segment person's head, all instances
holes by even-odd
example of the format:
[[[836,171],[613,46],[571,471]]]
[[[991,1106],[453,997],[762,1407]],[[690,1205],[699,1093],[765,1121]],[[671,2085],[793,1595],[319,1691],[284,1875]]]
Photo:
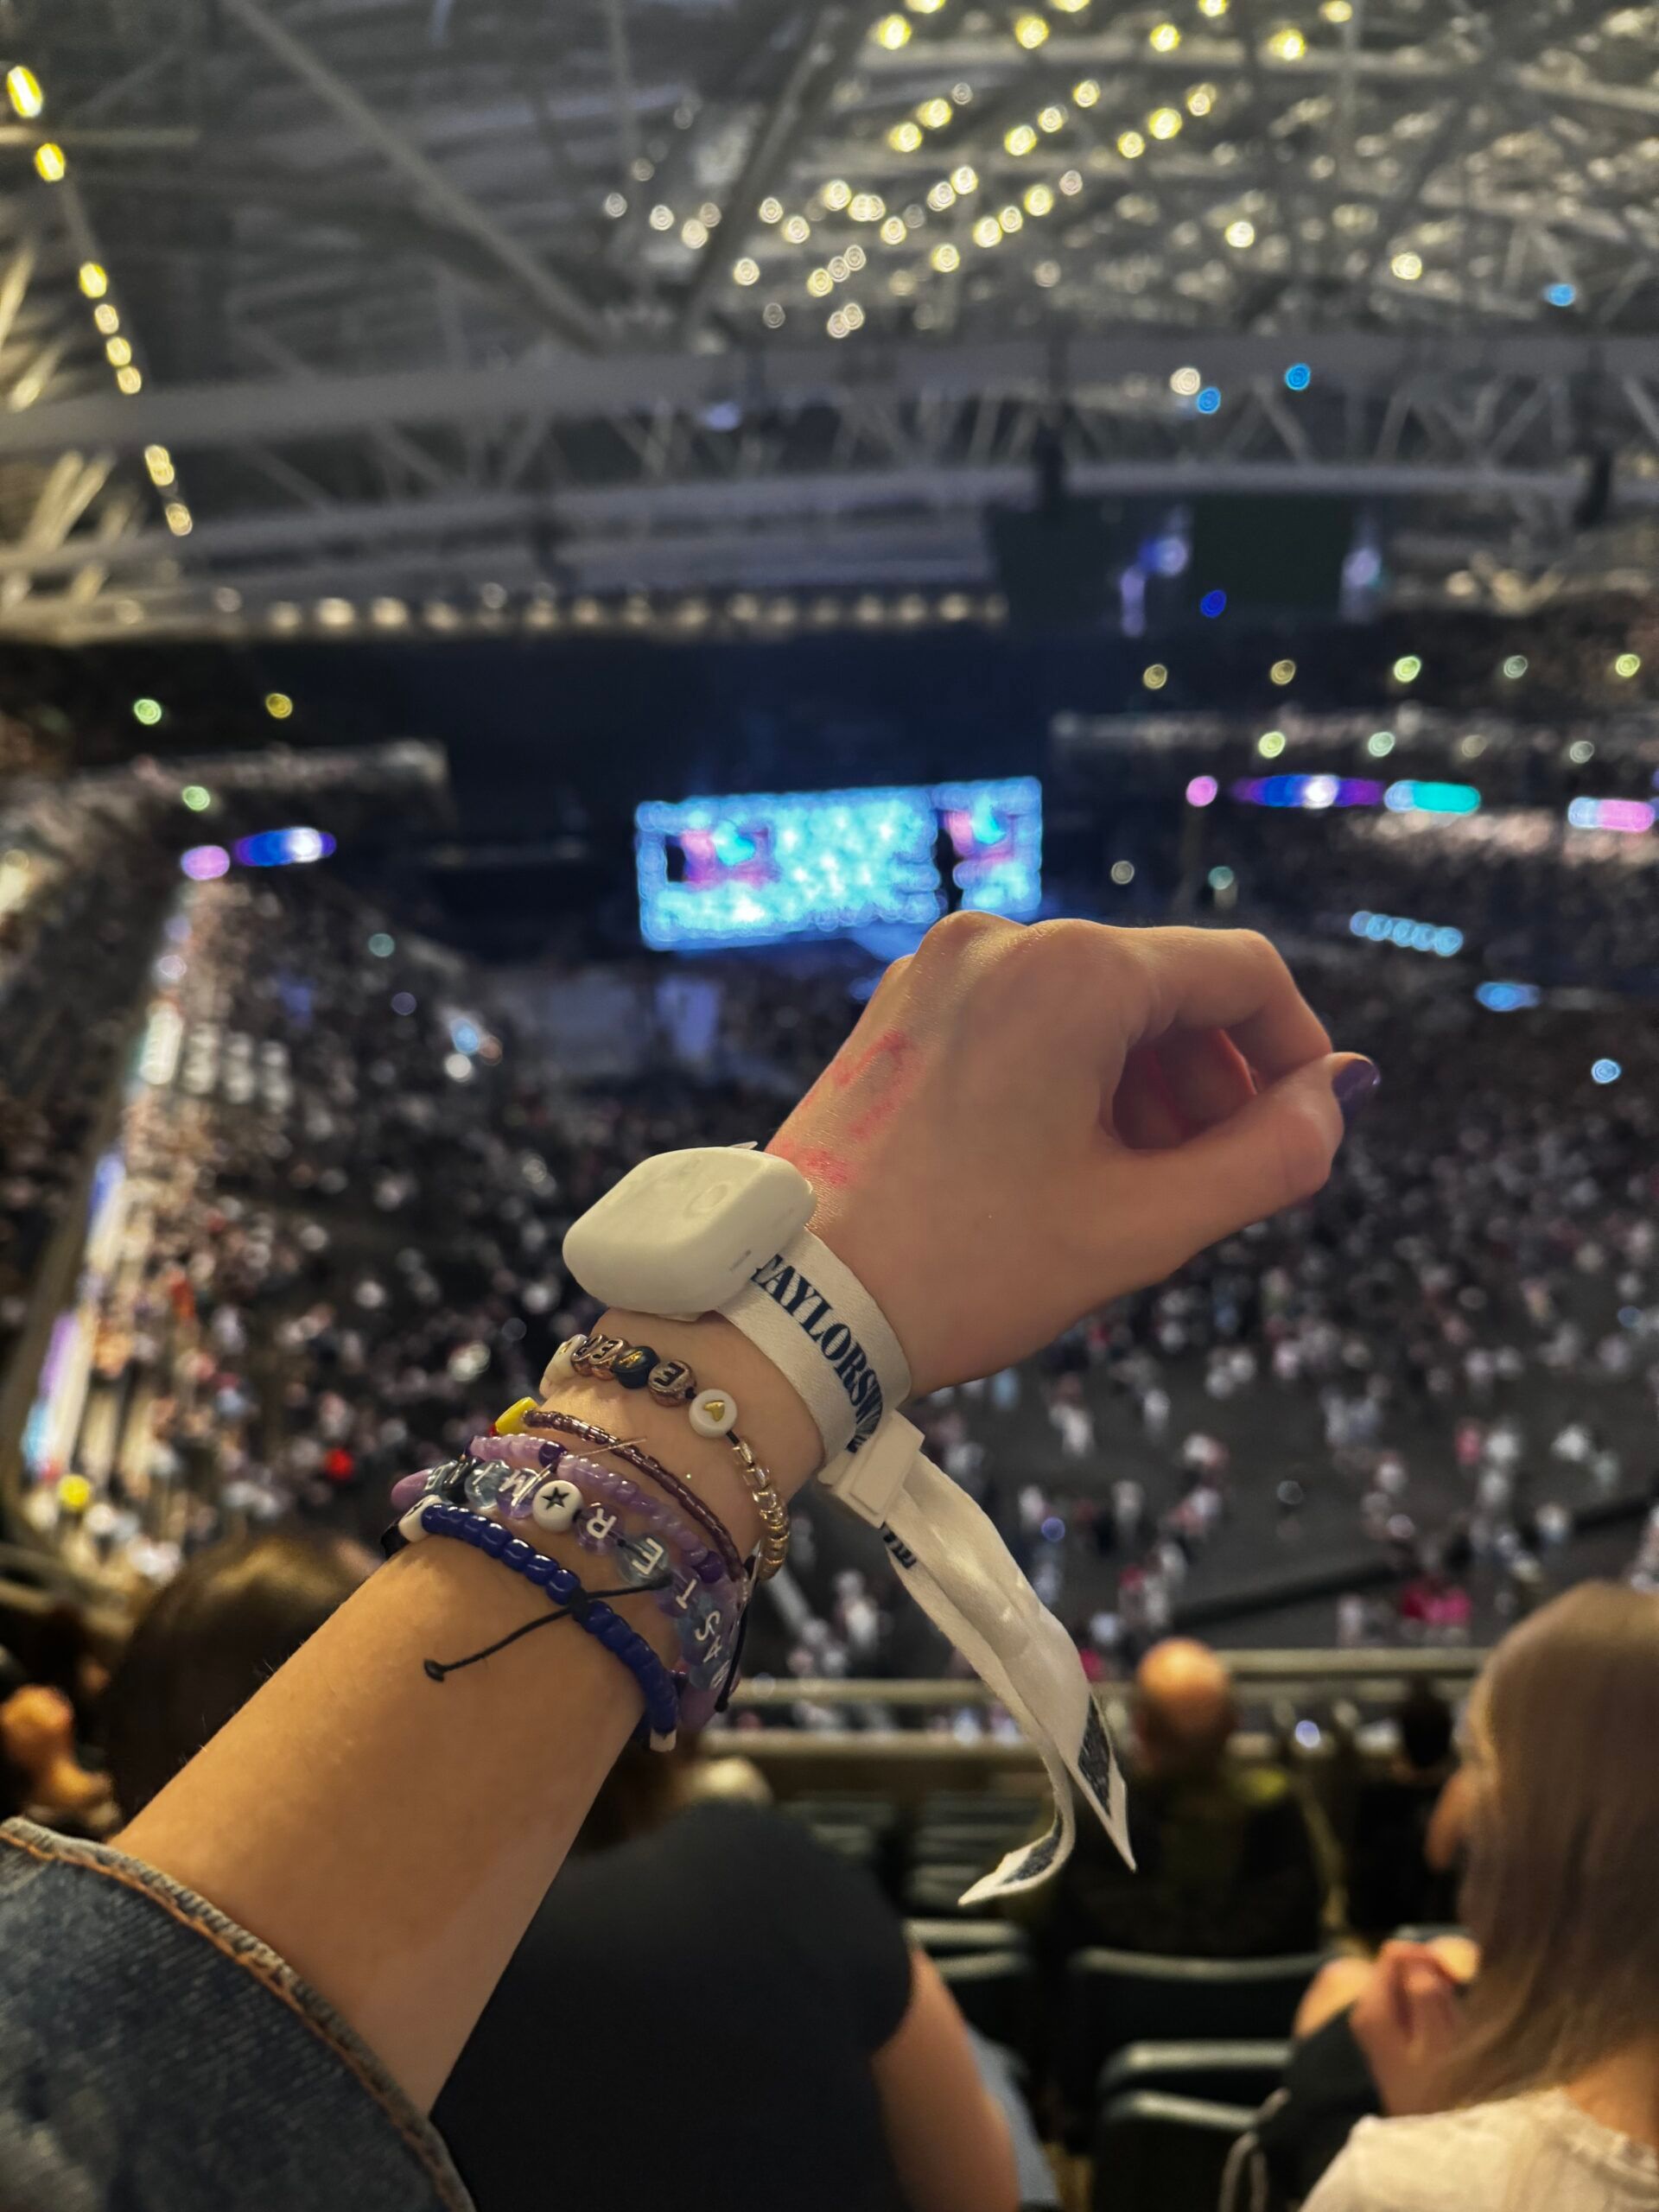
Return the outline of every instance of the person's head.
[[[219,1543],[194,1556],[158,1594],[135,1630],[111,1684],[107,1710],[107,1751],[112,1786],[124,1816],[131,1819],[360,1584],[374,1564],[371,1554],[348,1541],[301,1533],[267,1533]]]
[[[1438,1777],[1452,1752],[1454,1733],[1453,1713],[1445,1700],[1427,1683],[1414,1684],[1397,1716],[1402,1759],[1411,1772],[1428,1777]]]
[[[74,1747],[74,1712],[70,1700],[60,1689],[47,1684],[33,1683],[16,1690],[0,1707],[0,1755],[25,1785],[36,1782],[62,1759],[73,1754]]]
[[[1477,1686],[1468,1713],[1466,1766],[1470,1777],[1469,1861],[1461,1903],[1463,1919],[1480,1948],[1482,1964],[1467,2005],[1465,2033],[1447,2069],[1447,2092],[1459,2102],[1571,2082],[1605,2056],[1659,2036],[1659,1916],[1652,1910],[1656,1841],[1659,1832],[1659,1599],[1616,1584],[1585,1583],[1555,1599],[1504,1639]]]
[[[1171,1638],[1154,1645],[1142,1659],[1135,1675],[1135,1728],[1143,1772],[1154,1777],[1196,1777],[1216,1771],[1223,1762],[1236,1718],[1230,1677],[1224,1663],[1210,1648],[1192,1639]]]

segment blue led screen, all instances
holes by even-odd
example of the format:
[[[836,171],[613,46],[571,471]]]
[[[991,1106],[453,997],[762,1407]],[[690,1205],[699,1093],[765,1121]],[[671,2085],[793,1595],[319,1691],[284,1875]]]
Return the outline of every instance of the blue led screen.
[[[1015,918],[1034,916],[1040,903],[1041,793],[1036,779],[1019,779],[817,793],[739,795],[641,804],[636,813],[636,844],[642,934],[648,944],[664,950],[760,944],[805,936],[831,936],[883,924],[926,927],[952,903]],[[941,870],[949,870],[958,897],[948,900]]]

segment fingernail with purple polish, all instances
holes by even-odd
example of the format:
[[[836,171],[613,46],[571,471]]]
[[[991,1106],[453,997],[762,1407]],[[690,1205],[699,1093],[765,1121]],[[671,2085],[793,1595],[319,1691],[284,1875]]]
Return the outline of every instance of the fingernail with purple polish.
[[[1341,1110],[1345,1126],[1349,1126],[1370,1101],[1380,1086],[1381,1076],[1376,1065],[1367,1059],[1351,1061],[1333,1079],[1333,1092]]]

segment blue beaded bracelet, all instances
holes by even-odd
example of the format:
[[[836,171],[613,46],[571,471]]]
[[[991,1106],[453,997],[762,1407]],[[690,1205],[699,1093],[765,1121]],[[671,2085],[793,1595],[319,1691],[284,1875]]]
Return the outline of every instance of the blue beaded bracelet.
[[[676,1682],[650,1644],[602,1599],[589,1594],[575,1574],[486,1516],[429,1500],[400,1524],[407,1538],[425,1535],[458,1538],[499,1561],[544,1592],[561,1617],[572,1618],[632,1673],[645,1694],[645,1718],[652,1749],[665,1751],[674,1747],[679,1717],[679,1698]],[[436,1662],[428,1661],[427,1671],[441,1681],[445,1671]]]

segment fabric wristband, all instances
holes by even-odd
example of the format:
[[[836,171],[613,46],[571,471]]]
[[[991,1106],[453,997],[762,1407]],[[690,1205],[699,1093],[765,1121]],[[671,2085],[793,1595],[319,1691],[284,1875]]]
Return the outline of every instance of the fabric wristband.
[[[786,1248],[765,1262],[721,1312],[785,1377],[810,1411],[828,1459],[863,1449],[889,1413],[895,1413],[910,1394],[911,1376],[902,1348],[882,1313],[850,1269],[820,1240],[803,1230]]]

